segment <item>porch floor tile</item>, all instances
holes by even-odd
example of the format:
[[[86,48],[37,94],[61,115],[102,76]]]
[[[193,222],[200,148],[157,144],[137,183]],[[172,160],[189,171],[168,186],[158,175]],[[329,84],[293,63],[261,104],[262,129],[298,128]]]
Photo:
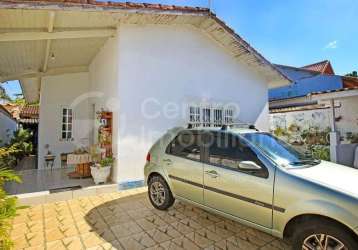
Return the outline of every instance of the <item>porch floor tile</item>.
[[[33,169],[17,171],[18,175],[20,175],[22,179],[22,183],[17,183],[13,182],[5,184],[5,190],[10,194],[19,194],[46,191],[51,189],[62,188],[73,186],[77,186],[86,187],[95,185],[92,178],[80,179],[71,179],[66,175],[70,172],[74,171],[75,168],[69,167],[67,168],[63,168],[50,170],[48,169],[45,170]]]
[[[215,249],[219,250],[234,249],[250,250],[255,249],[275,250],[282,249],[291,249],[283,241],[261,232],[220,216],[209,213],[201,209],[182,202],[177,202],[167,211],[160,211],[153,208],[147,197],[147,189],[143,187],[124,191],[77,198],[70,200],[33,206],[19,211],[19,215],[13,220],[11,236],[15,243],[15,249],[146,249]]]

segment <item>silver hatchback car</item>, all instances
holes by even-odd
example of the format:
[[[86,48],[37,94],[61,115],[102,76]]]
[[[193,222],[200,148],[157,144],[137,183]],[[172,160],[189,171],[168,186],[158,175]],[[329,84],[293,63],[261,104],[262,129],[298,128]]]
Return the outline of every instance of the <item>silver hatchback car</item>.
[[[306,154],[301,153],[289,145],[268,133],[260,132],[255,129],[223,127],[224,128],[196,128],[192,129],[176,128],[170,130],[152,146],[147,156],[147,162],[144,169],[150,202],[155,208],[163,210],[168,208],[178,199],[191,203],[210,211],[287,240],[292,244],[294,249],[313,249],[326,250],[331,249],[358,250],[358,170],[329,162],[317,160]]]

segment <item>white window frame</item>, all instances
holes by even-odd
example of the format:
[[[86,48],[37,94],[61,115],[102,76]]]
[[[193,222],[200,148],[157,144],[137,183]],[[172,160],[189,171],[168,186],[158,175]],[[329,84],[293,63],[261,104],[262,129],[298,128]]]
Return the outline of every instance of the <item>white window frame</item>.
[[[73,140],[73,129],[74,113],[72,108],[65,107],[61,107],[61,133],[60,137],[62,141],[69,141]]]
[[[206,104],[192,104],[188,106],[188,124],[193,127],[220,127],[224,125],[229,125],[234,123],[234,110],[231,108],[227,108],[222,105],[218,105],[210,104],[204,103]]]

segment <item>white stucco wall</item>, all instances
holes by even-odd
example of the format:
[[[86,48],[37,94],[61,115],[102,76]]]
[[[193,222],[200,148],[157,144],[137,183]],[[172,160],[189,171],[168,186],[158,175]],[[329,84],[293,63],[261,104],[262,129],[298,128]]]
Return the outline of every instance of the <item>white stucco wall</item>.
[[[113,112],[113,148],[112,148],[115,159],[119,158],[117,149],[119,122],[118,114],[119,106],[119,93],[118,89],[119,85],[118,78],[118,36],[117,36],[108,40],[95,57],[89,67],[90,90],[89,95],[90,111],[92,116],[94,117],[95,113],[102,110]],[[98,122],[93,121],[92,142],[97,144],[98,134]],[[113,169],[113,173],[112,173],[114,181],[116,181],[117,171],[117,161],[115,161]]]
[[[56,156],[55,167],[60,167],[60,154],[71,152],[75,149],[80,147],[89,145],[90,126],[89,113],[89,102],[85,95],[89,90],[89,78],[88,73],[77,73],[73,74],[69,74],[56,76],[48,76],[43,78],[42,81],[40,103],[40,121],[39,123],[38,168],[45,168],[44,157],[47,153],[44,145],[49,144],[49,150]],[[73,107],[73,141],[65,141],[61,140],[62,110],[63,107]]]
[[[143,168],[147,152],[156,139],[172,126],[186,125],[187,113],[187,106],[189,102],[220,104],[232,103],[240,107],[238,120],[256,124],[261,130],[268,130],[267,84],[262,77],[232,57],[226,50],[197,29],[187,26],[145,25],[120,25],[117,36],[109,39],[94,58],[89,67],[89,73],[83,73],[59,76],[45,77],[42,82],[39,135],[39,166],[43,167],[44,146],[49,143],[51,151],[57,155],[56,166],[60,166],[59,153],[72,151],[78,143],[64,142],[60,141],[61,105],[71,104],[79,95],[82,101],[76,106],[75,114],[82,114],[84,122],[81,127],[74,130],[75,142],[84,141],[97,143],[97,131],[95,119],[95,112],[102,110],[113,112],[113,150],[116,161],[112,178],[119,183],[143,179]]]
[[[353,96],[355,97],[341,98],[336,100],[341,104],[339,108],[336,108],[336,117],[341,117],[341,119],[340,120],[336,122],[337,130],[341,132],[341,135],[345,136],[347,132],[358,133],[358,96]]]
[[[14,131],[16,131],[17,127],[17,125],[16,121],[12,119],[5,114],[0,110],[0,146],[6,143],[8,143],[12,136]]]
[[[236,60],[222,47],[195,28],[180,26],[150,25],[121,25],[119,39],[119,81],[120,109],[119,120],[120,124],[118,149],[119,159],[118,182],[142,179],[146,154],[156,138],[171,127],[185,124],[185,106],[189,100],[227,103],[232,102],[240,106],[239,120],[255,124],[263,130],[268,130],[267,85],[261,77]],[[150,119],[146,114],[156,117]]]

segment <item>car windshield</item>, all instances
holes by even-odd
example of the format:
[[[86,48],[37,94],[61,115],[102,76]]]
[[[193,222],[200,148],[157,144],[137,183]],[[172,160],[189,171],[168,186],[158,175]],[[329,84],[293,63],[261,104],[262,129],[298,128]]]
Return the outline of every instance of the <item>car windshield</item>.
[[[274,161],[282,166],[290,167],[308,165],[315,165],[321,162],[313,158],[311,154],[301,152],[293,147],[287,143],[279,139],[268,133],[246,133],[242,135],[243,137],[266,153],[267,155],[271,157]]]

